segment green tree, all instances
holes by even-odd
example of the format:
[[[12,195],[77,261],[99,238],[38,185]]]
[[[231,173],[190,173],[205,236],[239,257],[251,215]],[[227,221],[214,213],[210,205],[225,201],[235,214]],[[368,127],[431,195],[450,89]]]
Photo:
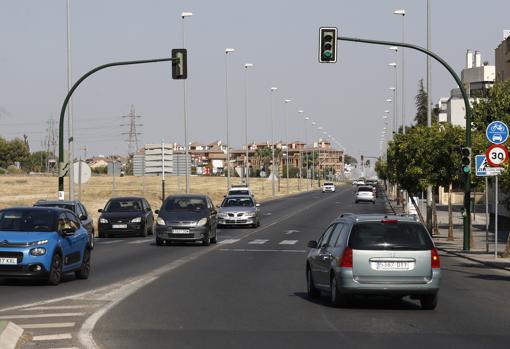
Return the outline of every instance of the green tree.
[[[427,106],[428,95],[424,87],[423,83],[423,79],[420,79],[418,83],[418,92],[415,98],[416,113],[415,117],[415,121],[417,125],[427,126],[427,122],[428,104]],[[436,123],[438,120],[438,110],[433,108],[432,115],[432,123]],[[406,129],[407,132],[407,126]]]

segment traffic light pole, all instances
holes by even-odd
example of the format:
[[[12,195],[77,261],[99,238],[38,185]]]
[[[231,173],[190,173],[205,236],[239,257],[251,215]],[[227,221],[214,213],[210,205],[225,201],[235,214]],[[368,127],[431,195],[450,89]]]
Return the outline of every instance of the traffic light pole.
[[[64,173],[62,173],[62,166],[64,162],[64,122],[65,112],[70,99],[72,95],[79,85],[87,78],[91,75],[103,69],[115,66],[129,65],[151,63],[172,61],[174,58],[159,58],[161,59],[140,60],[130,61],[114,62],[102,65],[95,68],[91,70],[85,74],[78,80],[74,84],[67,94],[64,100],[61,110],[59,124],[59,174],[58,183],[59,199],[64,199]],[[70,159],[71,163],[74,159]]]
[[[337,41],[345,41],[356,42],[380,45],[404,47],[420,51],[433,58],[444,66],[452,76],[456,82],[462,94],[465,106],[466,114],[466,147],[471,147],[471,127],[472,113],[469,99],[463,84],[459,77],[449,64],[436,54],[431,51],[419,46],[411,44],[387,41],[365,39],[357,38],[344,37],[338,36]],[[465,177],[464,196],[464,209],[465,215],[463,219],[463,226],[464,230],[463,239],[463,249],[466,251],[470,250],[471,224],[471,174],[467,173]]]

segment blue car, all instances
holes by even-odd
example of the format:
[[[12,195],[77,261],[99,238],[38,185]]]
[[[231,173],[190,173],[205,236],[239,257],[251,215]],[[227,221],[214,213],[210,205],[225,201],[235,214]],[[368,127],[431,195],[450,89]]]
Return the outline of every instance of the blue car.
[[[81,224],[77,216],[69,210],[58,208],[27,207],[0,209],[0,278],[32,277],[46,280],[48,284],[58,285],[64,273],[74,272],[79,279],[85,279],[89,278],[91,252],[88,232]]]

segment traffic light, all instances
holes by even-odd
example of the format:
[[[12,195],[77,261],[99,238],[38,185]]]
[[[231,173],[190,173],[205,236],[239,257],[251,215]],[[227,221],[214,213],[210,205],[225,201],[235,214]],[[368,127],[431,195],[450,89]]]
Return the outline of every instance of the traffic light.
[[[468,175],[471,171],[471,148],[469,147],[461,147],[461,168],[463,173]]]
[[[319,60],[320,63],[336,63],[337,59],[336,58],[337,52],[336,54],[337,38],[337,27],[320,27],[320,37]]]
[[[187,79],[187,49],[172,49],[171,55],[172,59],[172,79]]]

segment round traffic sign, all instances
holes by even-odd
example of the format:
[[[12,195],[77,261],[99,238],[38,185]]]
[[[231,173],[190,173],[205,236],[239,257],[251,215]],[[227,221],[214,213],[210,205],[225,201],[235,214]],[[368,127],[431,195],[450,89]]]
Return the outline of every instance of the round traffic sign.
[[[486,158],[489,164],[494,167],[498,167],[499,166],[505,162],[508,161],[509,155],[508,151],[504,145],[498,144],[496,144],[489,147],[486,152]]]
[[[486,132],[486,136],[489,141],[494,144],[501,144],[505,143],[508,138],[509,134],[509,130],[507,125],[504,123],[500,121],[492,121],[487,127]]]

